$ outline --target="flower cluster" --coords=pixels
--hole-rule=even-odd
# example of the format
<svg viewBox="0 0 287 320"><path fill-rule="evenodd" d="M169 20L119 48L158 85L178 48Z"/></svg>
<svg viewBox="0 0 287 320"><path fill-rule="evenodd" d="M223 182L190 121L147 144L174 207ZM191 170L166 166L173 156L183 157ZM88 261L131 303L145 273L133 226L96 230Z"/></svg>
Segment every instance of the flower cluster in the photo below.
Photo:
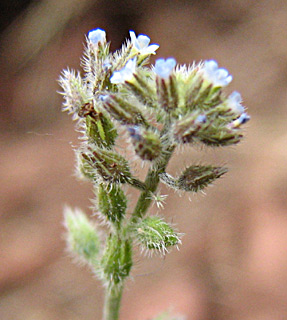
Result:
<svg viewBox="0 0 287 320"><path fill-rule="evenodd" d="M243 105L241 95L236 90L227 96L223 91L233 79L226 69L218 67L217 62L210 60L188 66L178 64L173 57L157 59L152 67L148 65L150 56L155 55L159 45L150 43L150 38L145 35L136 36L135 31L130 31L130 37L117 52L111 52L103 29L96 29L89 32L86 39L87 43L82 61L85 76L70 70L65 70L60 78L64 99L63 110L69 112L78 123L77 127L83 134L80 146L76 151L77 164L76 169L79 176L92 182L95 194L94 211L108 227L110 233L105 239L98 234L99 227L94 227L81 211L66 210L66 223L70 248L87 261L112 294L121 290L124 280L128 277L133 264L132 251L133 245L140 245L143 252L158 252L165 255L171 247L177 247L181 242L181 236L165 218L148 214L149 208L154 200L158 206L163 208L165 197L158 194L158 188L160 181L176 190L190 192L199 192L227 172L226 168L218 166L193 164L183 169L181 174L176 177L171 176L166 170L168 163L177 147L199 144L216 147L227 146L237 144L242 138L242 127L250 118ZM146 163L149 167L145 181L141 181L133 172L133 159L128 159L122 148L117 148L121 141L120 136L126 137L126 142L132 149L137 160ZM123 184L139 189L141 193L134 209L129 207ZM131 214L127 215L127 209Z"/></svg>

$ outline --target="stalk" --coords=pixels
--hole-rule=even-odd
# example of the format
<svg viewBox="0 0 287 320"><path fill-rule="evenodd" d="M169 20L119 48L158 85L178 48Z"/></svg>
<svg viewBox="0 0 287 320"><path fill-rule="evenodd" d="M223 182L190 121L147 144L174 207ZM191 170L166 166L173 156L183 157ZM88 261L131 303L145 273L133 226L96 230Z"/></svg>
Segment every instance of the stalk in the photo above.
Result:
<svg viewBox="0 0 287 320"><path fill-rule="evenodd" d="M118 320L119 318L119 311L121 303L122 294L123 290L123 285L118 286L112 285L112 286L106 289L105 299L104 306L103 320Z"/></svg>
<svg viewBox="0 0 287 320"><path fill-rule="evenodd" d="M166 151L163 155L160 161L150 168L146 177L145 182L147 189L142 192L138 200L131 219L131 223L135 223L138 219L143 217L147 211L152 201L150 194L156 192L157 188L160 181L159 174L165 171L169 161L176 146L172 145Z"/></svg>

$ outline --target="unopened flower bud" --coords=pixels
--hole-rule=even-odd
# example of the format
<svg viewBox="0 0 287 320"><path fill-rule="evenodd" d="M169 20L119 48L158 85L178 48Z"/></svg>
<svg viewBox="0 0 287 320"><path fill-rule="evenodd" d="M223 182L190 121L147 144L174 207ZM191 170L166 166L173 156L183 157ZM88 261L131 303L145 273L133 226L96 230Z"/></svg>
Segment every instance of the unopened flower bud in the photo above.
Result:
<svg viewBox="0 0 287 320"><path fill-rule="evenodd" d="M194 165L185 169L183 173L179 177L176 182L176 185L179 190L181 190L197 192L203 189L227 172L227 168L222 167L204 166Z"/></svg>
<svg viewBox="0 0 287 320"><path fill-rule="evenodd" d="M140 127L129 127L128 130L132 139L132 141L136 154L143 160L147 160L151 161L155 159L161 154L162 148L161 141L159 135L153 131L139 128Z"/></svg>
<svg viewBox="0 0 287 320"><path fill-rule="evenodd" d="M125 214L127 206L127 200L125 195L121 188L117 185L113 184L109 189L104 185L100 185L97 189L97 200L98 208L101 214L106 217L107 220L113 223L119 224Z"/></svg>
<svg viewBox="0 0 287 320"><path fill-rule="evenodd" d="M213 146L217 147L222 146L227 146L236 144L241 140L242 136L242 135L238 130L234 130L232 127L232 123L228 125L223 127L222 126L216 127L218 126L208 126L203 130L199 131L196 137L199 141L207 145L208 146Z"/></svg>
<svg viewBox="0 0 287 320"><path fill-rule="evenodd" d="M112 151L95 147L93 150L81 153L82 163L83 161L83 167L89 177L89 174L94 181L98 175L103 181L110 183L125 183L132 179L128 161L124 157L117 153Z"/></svg>
<svg viewBox="0 0 287 320"><path fill-rule="evenodd" d="M116 95L112 94L114 95L110 95L107 99L106 97L103 102L103 106L111 116L120 122L125 125L134 125L145 124L147 123L141 111L134 105L127 101L122 99L120 96Z"/></svg>
<svg viewBox="0 0 287 320"><path fill-rule="evenodd" d="M77 254L87 262L93 264L95 264L98 258L100 249L100 238L98 232L95 227L92 223L83 212L79 209L72 210L72 209L67 207L64 212L65 220L65 225L68 232L67 237L67 242L70 250Z"/></svg>
<svg viewBox="0 0 287 320"><path fill-rule="evenodd" d="M161 252L161 253L165 253L169 247L175 246L181 243L180 239L181 235L174 231L172 227L161 218L157 216L152 216L145 218L139 222L136 226L135 231L135 235L139 243L146 249L153 250L157 250Z"/></svg>
<svg viewBox="0 0 287 320"><path fill-rule="evenodd" d="M190 143L194 141L194 138L198 132L199 131L203 128L204 128L208 125L206 116L203 114L193 113L195 114L190 114L183 118L175 122L173 133L174 131L174 134L175 140L181 143Z"/></svg>
<svg viewBox="0 0 287 320"><path fill-rule="evenodd" d="M132 245L129 240L121 239L116 235L112 235L107 239L106 247L105 251L101 260L101 264L103 271L103 276L109 285L120 285L125 278L129 275L130 270L132 266Z"/></svg>
<svg viewBox="0 0 287 320"><path fill-rule="evenodd" d="M87 103L82 106L78 114L81 117L86 118L86 134L90 141L100 147L111 148L115 144L115 140L117 136L117 132L112 122L107 115L102 112L96 111L94 108L93 103Z"/></svg>
<svg viewBox="0 0 287 320"><path fill-rule="evenodd" d="M164 110L169 114L174 111L177 107L178 103L178 91L176 79L175 74L172 72L176 64L176 60L173 58L169 58L167 59L158 59L155 64L154 71L157 77L156 76L157 97L160 108Z"/></svg>

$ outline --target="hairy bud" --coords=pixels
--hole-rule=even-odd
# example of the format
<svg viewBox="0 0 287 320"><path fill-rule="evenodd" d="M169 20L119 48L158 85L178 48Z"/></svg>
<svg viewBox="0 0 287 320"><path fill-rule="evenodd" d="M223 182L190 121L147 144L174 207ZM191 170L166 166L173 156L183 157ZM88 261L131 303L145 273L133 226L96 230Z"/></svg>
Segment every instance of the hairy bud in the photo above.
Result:
<svg viewBox="0 0 287 320"><path fill-rule="evenodd" d="M222 167L204 166L194 165L185 169L177 180L177 185L178 189L187 191L191 191L196 192L201 190L210 184L215 180L219 178L225 173L228 172L226 168Z"/></svg>
<svg viewBox="0 0 287 320"><path fill-rule="evenodd" d="M180 239L181 235L174 231L172 227L161 218L157 216L151 216L143 219L136 225L135 231L135 235L139 243L146 249L153 250L157 250L162 253L165 253L169 247L175 246L181 243Z"/></svg>
<svg viewBox="0 0 287 320"><path fill-rule="evenodd" d="M73 209L66 207L64 213L65 221L65 225L68 232L67 235L67 242L70 250L78 255L82 258L87 262L94 265L98 258L100 250L100 238L97 231L95 227L89 220L85 214L79 209L71 210Z"/></svg>
<svg viewBox="0 0 287 320"><path fill-rule="evenodd" d="M104 107L107 111L112 116L121 123L125 125L136 125L145 124L147 123L141 111L135 106L128 101L124 100L120 97L117 95L110 95L110 96L106 98L103 104Z"/></svg>
<svg viewBox="0 0 287 320"><path fill-rule="evenodd" d="M132 143L134 147L136 154L143 160L147 160L151 161L155 159L161 155L162 149L161 141L159 136L156 132L146 129L141 129L137 127L129 127L128 130L132 139Z"/></svg>
<svg viewBox="0 0 287 320"><path fill-rule="evenodd" d="M97 189L97 196L98 208L101 214L105 216L107 220L113 223L119 224L123 218L126 212L127 204L127 200L125 195L121 188L117 185L113 184L108 191L106 185L100 185Z"/></svg>
<svg viewBox="0 0 287 320"><path fill-rule="evenodd" d="M94 107L93 103L85 103L81 108L79 112L79 116L86 119L86 134L89 140L93 143L100 147L110 148L114 146L116 137L117 137L117 132L112 122L107 115L102 112L96 111Z"/></svg>
<svg viewBox="0 0 287 320"><path fill-rule="evenodd" d="M124 157L117 153L112 151L96 147L92 150L87 152L81 152L81 157L83 164L84 173L89 176L93 178L97 176L103 180L109 183L125 183L132 179L132 177L129 166L128 161Z"/></svg>
<svg viewBox="0 0 287 320"><path fill-rule="evenodd" d="M107 240L106 247L105 251L101 260L101 266L103 270L103 277L109 285L120 285L123 281L129 274L130 270L132 266L132 245L130 240L121 239L116 235L110 235Z"/></svg>

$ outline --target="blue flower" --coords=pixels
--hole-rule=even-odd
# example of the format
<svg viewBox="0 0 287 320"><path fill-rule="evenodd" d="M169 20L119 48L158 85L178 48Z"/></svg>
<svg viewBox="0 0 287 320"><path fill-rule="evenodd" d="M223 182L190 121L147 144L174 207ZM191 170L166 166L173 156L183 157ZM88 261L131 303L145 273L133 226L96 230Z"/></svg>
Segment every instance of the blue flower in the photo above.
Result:
<svg viewBox="0 0 287 320"><path fill-rule="evenodd" d="M231 93L227 99L226 102L228 106L231 110L234 113L238 115L239 115L243 114L244 110L245 110L241 103L242 103L242 98L239 92L235 91Z"/></svg>
<svg viewBox="0 0 287 320"><path fill-rule="evenodd" d="M132 58L134 59L130 59L124 67L119 71L114 72L111 78L110 77L110 82L114 84L118 84L123 83L132 79L135 72L136 64L136 58Z"/></svg>
<svg viewBox="0 0 287 320"><path fill-rule="evenodd" d="M154 72L160 77L166 79L169 77L173 70L176 65L176 61L174 58L170 58L166 59L167 60L160 58L162 59L157 59L155 63Z"/></svg>
<svg viewBox="0 0 287 320"><path fill-rule="evenodd" d="M91 30L88 34L88 38L90 42L96 45L98 45L99 41L102 45L103 44L106 42L106 32L104 30L97 28L99 29Z"/></svg>
<svg viewBox="0 0 287 320"><path fill-rule="evenodd" d="M238 118L229 124L228 127L232 129L240 127L243 123L244 124L250 120L250 116L246 113L245 112L243 113L238 117L240 118Z"/></svg>
<svg viewBox="0 0 287 320"><path fill-rule="evenodd" d="M131 41L134 49L142 55L146 55L155 54L155 52L159 47L159 45L155 44L149 45L150 41L150 39L148 36L144 35L139 35L137 38L134 31L130 31L129 34L130 32Z"/></svg>
<svg viewBox="0 0 287 320"><path fill-rule="evenodd" d="M216 61L212 60L209 60L204 62L203 69L202 68L203 73L203 77L207 80L211 82L214 86L219 87L227 86L232 80L232 76L230 75L229 74L227 70L223 68L218 68L218 65Z"/></svg>

